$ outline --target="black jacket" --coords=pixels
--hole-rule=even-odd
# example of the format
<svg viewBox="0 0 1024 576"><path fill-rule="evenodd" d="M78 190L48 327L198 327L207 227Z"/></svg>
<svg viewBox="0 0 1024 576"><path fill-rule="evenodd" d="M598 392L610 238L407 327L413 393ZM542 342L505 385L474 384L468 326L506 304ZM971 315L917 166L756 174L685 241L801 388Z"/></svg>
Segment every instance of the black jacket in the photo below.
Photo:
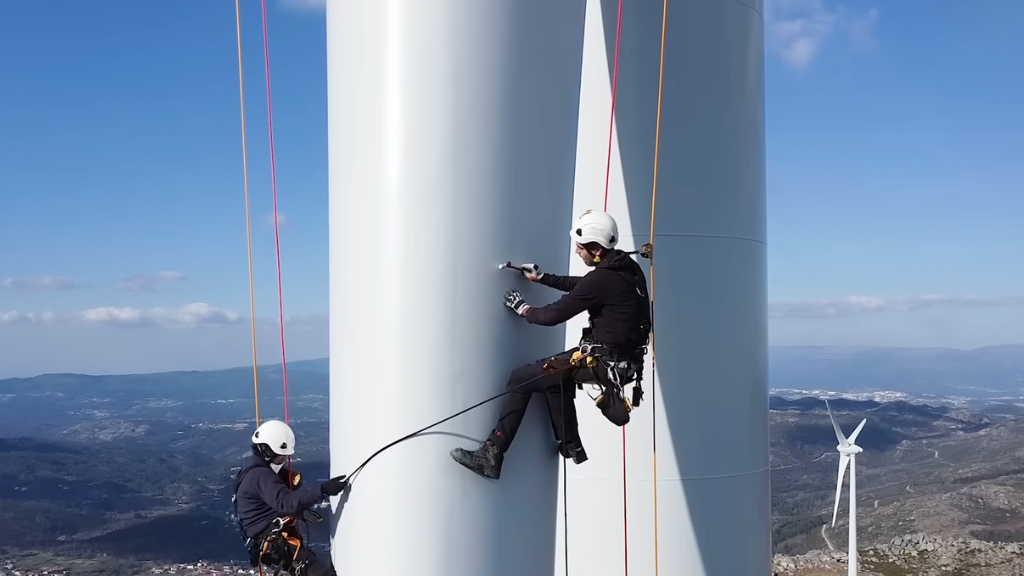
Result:
<svg viewBox="0 0 1024 576"><path fill-rule="evenodd" d="M582 277L564 276L546 273L540 278L539 283L568 293L555 302L546 306L529 308L525 317L530 323L548 326L558 325L586 310L590 316L589 338L614 349L629 352L647 344L651 327L650 306L646 278L639 264L622 251L613 249L595 268Z"/></svg>
<svg viewBox="0 0 1024 576"><path fill-rule="evenodd" d="M241 471L242 476L236 491L235 500L238 519L245 538L255 538L265 530L275 518L299 514L303 511L310 508L324 498L319 487L292 491L283 478L273 471L267 463L254 454L252 465L248 468Z"/></svg>

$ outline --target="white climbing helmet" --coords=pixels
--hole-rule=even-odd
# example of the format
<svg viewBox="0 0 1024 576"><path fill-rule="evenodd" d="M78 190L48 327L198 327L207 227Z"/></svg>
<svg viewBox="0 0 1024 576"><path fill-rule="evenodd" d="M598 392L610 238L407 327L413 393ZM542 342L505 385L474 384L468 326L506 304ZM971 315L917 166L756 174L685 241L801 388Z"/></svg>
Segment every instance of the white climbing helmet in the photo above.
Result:
<svg viewBox="0 0 1024 576"><path fill-rule="evenodd" d="M607 249L612 249L617 243L619 239L617 225L613 217L605 212L588 210L580 216L570 233L574 241L580 244L595 242Z"/></svg>
<svg viewBox="0 0 1024 576"><path fill-rule="evenodd" d="M257 428L251 439L253 444L265 444L276 454L284 456L292 455L294 453L295 441L295 437L291 428L286 424L278 420L267 420Z"/></svg>

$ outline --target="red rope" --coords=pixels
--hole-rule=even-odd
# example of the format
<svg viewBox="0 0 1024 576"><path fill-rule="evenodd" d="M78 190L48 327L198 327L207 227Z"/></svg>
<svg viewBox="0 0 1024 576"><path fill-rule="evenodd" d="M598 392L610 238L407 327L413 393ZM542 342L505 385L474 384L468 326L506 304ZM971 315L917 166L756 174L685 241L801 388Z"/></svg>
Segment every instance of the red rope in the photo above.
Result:
<svg viewBox="0 0 1024 576"><path fill-rule="evenodd" d="M626 434L624 426L622 432L622 446L623 468L623 511L624 533L624 573L628 576L628 534L627 507L626 460Z"/></svg>
<svg viewBox="0 0 1024 576"><path fill-rule="evenodd" d="M270 160L272 180L273 208L277 269L278 296L283 386L284 390L284 406L285 422L289 423L288 396L288 383L286 363L282 286L282 282L278 214L276 177L272 113L269 50L267 28L266 0L262 0L262 16L267 94L268 125L270 149Z"/></svg>
<svg viewBox="0 0 1024 576"><path fill-rule="evenodd" d="M604 204L604 210L607 211L610 171L615 106L616 102L617 82L621 28L622 7L623 5L622 0L619 0L618 7L618 15L614 61L611 108L609 124L608 150L607 154L606 173L606 182Z"/></svg>
<svg viewBox="0 0 1024 576"><path fill-rule="evenodd" d="M618 11L612 85L611 104L606 171L606 179L604 201L604 210L607 211L610 179L610 170L615 112L620 45L623 1L619 0L618 5ZM624 574L628 576L628 527L627 504L627 476L626 453L626 431L624 426L622 432L623 493L624 565Z"/></svg>

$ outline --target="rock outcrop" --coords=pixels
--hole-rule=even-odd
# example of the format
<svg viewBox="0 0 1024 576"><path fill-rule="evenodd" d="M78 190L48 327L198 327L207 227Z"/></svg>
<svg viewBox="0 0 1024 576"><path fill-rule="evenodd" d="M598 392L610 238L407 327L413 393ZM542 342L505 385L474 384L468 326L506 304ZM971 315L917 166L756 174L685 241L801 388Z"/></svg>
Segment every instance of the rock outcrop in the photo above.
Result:
<svg viewBox="0 0 1024 576"><path fill-rule="evenodd" d="M968 538L941 538L918 533L893 538L888 544L866 547L859 549L860 569L859 573L865 576L883 576L911 574L918 576L966 575L989 576L1007 576L1024 574L1024 543L994 543ZM801 576L805 574L846 574L847 552L816 550L797 556L776 555L773 560L773 576Z"/></svg>

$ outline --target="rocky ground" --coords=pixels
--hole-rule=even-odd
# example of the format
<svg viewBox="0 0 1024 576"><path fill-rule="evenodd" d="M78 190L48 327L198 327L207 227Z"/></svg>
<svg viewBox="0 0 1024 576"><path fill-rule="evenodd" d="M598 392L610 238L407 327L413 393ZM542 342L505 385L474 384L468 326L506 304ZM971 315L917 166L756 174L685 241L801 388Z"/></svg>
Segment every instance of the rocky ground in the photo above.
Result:
<svg viewBox="0 0 1024 576"><path fill-rule="evenodd" d="M1024 543L992 543L969 538L941 538L919 533L894 538L887 544L859 548L860 574L864 576L1018 576L1024 573ZM847 552L818 550L795 556L776 555L773 560L773 576L819 576L847 574Z"/></svg>
<svg viewBox="0 0 1024 576"><path fill-rule="evenodd" d="M878 405L851 402L833 406L837 421L848 433L862 417L869 420L857 442L865 449L857 458L858 535L861 548L889 543L895 537L919 532L946 538L964 537L993 542L1016 542L1024 539L1024 418L987 416L976 412L897 403ZM836 525L832 526L838 458L828 416L823 410L805 410L800 403L772 411L772 499L774 552L796 556L815 550L845 549L849 503L848 481L843 487ZM817 402L806 401L810 409Z"/></svg>

